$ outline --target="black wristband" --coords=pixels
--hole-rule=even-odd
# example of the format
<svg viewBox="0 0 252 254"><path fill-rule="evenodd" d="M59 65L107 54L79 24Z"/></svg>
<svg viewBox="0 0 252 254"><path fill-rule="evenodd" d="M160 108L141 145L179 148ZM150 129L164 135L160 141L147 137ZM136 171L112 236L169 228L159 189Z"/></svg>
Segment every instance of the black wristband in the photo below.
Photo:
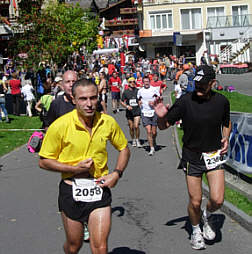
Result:
<svg viewBox="0 0 252 254"><path fill-rule="evenodd" d="M123 171L122 171L118 169L114 169L113 172L117 172L119 176L119 178L121 178L123 174Z"/></svg>

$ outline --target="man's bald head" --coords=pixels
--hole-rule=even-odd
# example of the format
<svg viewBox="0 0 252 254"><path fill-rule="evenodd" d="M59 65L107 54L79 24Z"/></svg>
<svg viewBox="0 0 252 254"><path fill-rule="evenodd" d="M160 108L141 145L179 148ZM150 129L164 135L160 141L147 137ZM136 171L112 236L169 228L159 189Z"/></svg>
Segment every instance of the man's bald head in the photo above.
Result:
<svg viewBox="0 0 252 254"><path fill-rule="evenodd" d="M72 95L72 88L73 84L77 81L77 73L74 71L69 70L67 71L63 74L63 77L62 86L66 95Z"/></svg>

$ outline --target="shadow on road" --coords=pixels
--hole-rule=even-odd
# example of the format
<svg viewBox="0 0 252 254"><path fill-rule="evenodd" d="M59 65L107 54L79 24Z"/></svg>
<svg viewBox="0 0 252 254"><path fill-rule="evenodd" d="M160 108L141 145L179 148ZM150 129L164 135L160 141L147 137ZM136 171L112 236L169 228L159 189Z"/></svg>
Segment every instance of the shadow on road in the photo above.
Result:
<svg viewBox="0 0 252 254"><path fill-rule="evenodd" d="M108 253L109 254L145 254L145 252L133 249L131 249L127 247L121 247L113 249L113 251Z"/></svg>
<svg viewBox="0 0 252 254"><path fill-rule="evenodd" d="M221 229L223 226L225 219L226 218L224 214L214 214L210 217L209 222L209 224L212 226L216 233L216 236L214 240L210 241L206 240L206 244L211 245L215 244L213 243L221 242L222 238L222 234ZM175 226L179 223L181 222L185 222L184 226L181 227L181 229L184 229L188 234L188 238L189 240L191 233L192 235L192 230L188 215L183 217L177 218L169 221L164 225L169 226Z"/></svg>
<svg viewBox="0 0 252 254"><path fill-rule="evenodd" d="M155 147L155 151L157 151L161 150L167 146L160 145L156 145ZM150 146L149 145L145 145L144 144L143 149L145 149L146 152L149 152L150 150Z"/></svg>

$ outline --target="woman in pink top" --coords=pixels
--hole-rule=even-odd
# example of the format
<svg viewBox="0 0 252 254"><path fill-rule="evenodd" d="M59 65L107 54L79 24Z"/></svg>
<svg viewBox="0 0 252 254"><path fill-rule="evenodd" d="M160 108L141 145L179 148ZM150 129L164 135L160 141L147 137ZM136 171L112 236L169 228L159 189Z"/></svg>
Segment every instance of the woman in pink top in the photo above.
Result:
<svg viewBox="0 0 252 254"><path fill-rule="evenodd" d="M11 90L12 100L13 110L13 114L19 116L20 112L21 100L21 82L18 78L18 73L16 72L11 73L12 79L7 81L7 84L10 86Z"/></svg>

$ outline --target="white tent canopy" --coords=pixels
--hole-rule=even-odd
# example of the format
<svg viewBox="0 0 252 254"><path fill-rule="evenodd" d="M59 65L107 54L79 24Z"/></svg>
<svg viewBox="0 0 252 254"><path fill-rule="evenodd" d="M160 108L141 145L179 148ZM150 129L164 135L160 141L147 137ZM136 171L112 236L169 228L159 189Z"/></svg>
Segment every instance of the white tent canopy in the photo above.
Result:
<svg viewBox="0 0 252 254"><path fill-rule="evenodd" d="M113 48L111 49L101 49L95 50L93 51L93 55L107 54L116 53L120 50L117 48Z"/></svg>

